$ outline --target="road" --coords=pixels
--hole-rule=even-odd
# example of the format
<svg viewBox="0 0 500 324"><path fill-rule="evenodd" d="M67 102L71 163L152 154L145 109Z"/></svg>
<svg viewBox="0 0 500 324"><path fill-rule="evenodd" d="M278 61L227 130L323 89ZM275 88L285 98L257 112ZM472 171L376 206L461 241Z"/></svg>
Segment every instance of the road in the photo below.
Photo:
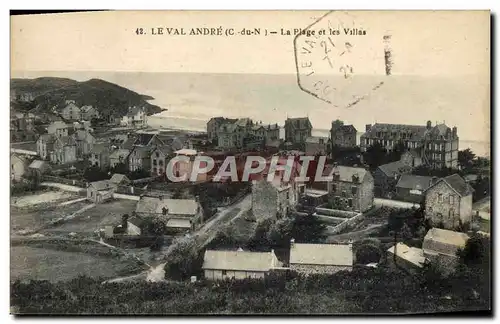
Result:
<svg viewBox="0 0 500 324"><path fill-rule="evenodd" d="M236 203L230 206L222 208L208 221L194 233L187 237L183 237L176 240L167 249L164 253L163 258L164 260L174 251L178 244L183 243L189 240L195 240L198 247L202 247L215 237L217 230L221 225L226 224L239 217L240 217L250 209L251 209L251 194L249 194ZM125 282L133 280L140 280L144 279L151 282L159 282L165 280L165 273L164 268L167 262L163 262L158 265L151 267L148 271L131 276L116 278L106 282Z"/></svg>
<svg viewBox="0 0 500 324"><path fill-rule="evenodd" d="M419 204L402 201L396 200L378 198L374 198L374 205L379 207L383 206L390 207L399 208L410 209L414 207L415 208L419 208L420 206Z"/></svg>

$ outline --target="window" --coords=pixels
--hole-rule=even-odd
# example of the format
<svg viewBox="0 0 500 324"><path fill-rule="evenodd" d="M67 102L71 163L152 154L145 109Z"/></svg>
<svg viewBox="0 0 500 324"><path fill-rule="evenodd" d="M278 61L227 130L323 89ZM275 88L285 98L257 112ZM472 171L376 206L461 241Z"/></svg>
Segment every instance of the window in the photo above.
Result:
<svg viewBox="0 0 500 324"><path fill-rule="evenodd" d="M159 156L159 153L157 152L156 151L155 155L158 159Z"/></svg>
<svg viewBox="0 0 500 324"><path fill-rule="evenodd" d="M96 159L100 158L99 157L98 154L95 154L94 157Z"/></svg>
<svg viewBox="0 0 500 324"><path fill-rule="evenodd" d="M449 202L450 204L454 204L454 195L450 195L449 198Z"/></svg>
<svg viewBox="0 0 500 324"><path fill-rule="evenodd" d="M222 274L223 276L227 275L227 271L226 270L222 270Z"/></svg>
<svg viewBox="0 0 500 324"><path fill-rule="evenodd" d="M450 209L449 212L449 217L453 217L454 215L454 209Z"/></svg>
<svg viewBox="0 0 500 324"><path fill-rule="evenodd" d="M153 159L153 165L157 165L157 160L155 159Z"/></svg>
<svg viewBox="0 0 500 324"><path fill-rule="evenodd" d="M348 200L348 205L349 207L353 207L353 199L351 198L349 199Z"/></svg>
<svg viewBox="0 0 500 324"><path fill-rule="evenodd" d="M157 174L157 169L155 166L153 169L153 174Z"/></svg>
<svg viewBox="0 0 500 324"><path fill-rule="evenodd" d="M159 166L163 166L163 160L160 159L158 162Z"/></svg>
<svg viewBox="0 0 500 324"><path fill-rule="evenodd" d="M336 192L337 188L335 184L332 184L332 192Z"/></svg>
<svg viewBox="0 0 500 324"><path fill-rule="evenodd" d="M162 175L164 173L163 168L159 168L159 174Z"/></svg>
<svg viewBox="0 0 500 324"><path fill-rule="evenodd" d="M443 196L440 192L438 195L438 202L441 203L443 202Z"/></svg>
<svg viewBox="0 0 500 324"><path fill-rule="evenodd" d="M353 195L356 195L357 193L357 187L353 186L351 189Z"/></svg>
<svg viewBox="0 0 500 324"><path fill-rule="evenodd" d="M342 197L347 197L346 191L342 191L342 195L341 193Z"/></svg>

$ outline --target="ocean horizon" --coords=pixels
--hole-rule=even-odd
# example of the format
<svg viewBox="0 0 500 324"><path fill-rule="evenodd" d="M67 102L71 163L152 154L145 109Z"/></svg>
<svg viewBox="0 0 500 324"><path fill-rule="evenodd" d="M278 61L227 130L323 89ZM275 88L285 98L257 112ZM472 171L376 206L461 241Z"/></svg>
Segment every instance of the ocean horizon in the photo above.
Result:
<svg viewBox="0 0 500 324"><path fill-rule="evenodd" d="M71 78L81 82L95 77L111 82L142 94L153 97L149 102L167 110L150 117L148 123L155 128L173 128L197 131L206 131L206 123L210 118L218 116L237 118L248 117L257 122L278 124L282 127L287 117L309 117L314 128L313 136L327 136L332 121L338 119L355 126L358 131L358 138L364 132L366 124L381 123L424 125L429 119L433 125L444 122L450 127L457 126L460 140L460 149L470 148L478 156L490 156L490 102L489 87L485 86L483 77L476 75L465 75L461 77L398 75L387 77L381 87L365 96L358 104L348 108L344 104L355 99L351 94L339 92L334 100L339 107L333 106L303 91L298 87L296 74L228 74L172 73L110 72L13 72L12 77L35 78L45 76Z"/></svg>

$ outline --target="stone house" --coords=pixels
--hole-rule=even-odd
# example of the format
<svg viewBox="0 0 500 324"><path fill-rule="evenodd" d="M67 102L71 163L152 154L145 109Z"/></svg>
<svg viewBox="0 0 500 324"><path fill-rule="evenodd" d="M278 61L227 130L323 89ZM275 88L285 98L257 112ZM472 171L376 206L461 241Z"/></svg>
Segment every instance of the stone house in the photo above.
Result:
<svg viewBox="0 0 500 324"><path fill-rule="evenodd" d="M122 149L118 148L120 149L113 150L110 155L109 157L110 167L114 168L118 165L122 164L126 166L127 168L128 162L128 157L131 151L127 149Z"/></svg>
<svg viewBox="0 0 500 324"><path fill-rule="evenodd" d="M412 168L420 167L423 163L421 154L420 149L412 149L408 151L405 151L401 156L400 161L404 164Z"/></svg>
<svg viewBox="0 0 500 324"><path fill-rule="evenodd" d="M125 185L129 185L131 184L131 180L125 175L116 173L111 177L110 182L118 186Z"/></svg>
<svg viewBox="0 0 500 324"><path fill-rule="evenodd" d="M264 145L269 146L279 146L280 139L279 134L280 129L278 124L261 125L263 124L261 123L253 125L250 129L250 135L256 139L261 141Z"/></svg>
<svg viewBox="0 0 500 324"><path fill-rule="evenodd" d="M299 174L301 166L298 162L294 161L290 174L290 179L285 179L285 170L276 170L274 179L268 182L267 178L270 166L270 161L269 161L263 172L250 178L252 182L252 212L256 219L279 218L286 217L288 211L294 208L297 204L301 195L305 192L305 185L294 180ZM287 161L283 159L277 163L282 166L286 166Z"/></svg>
<svg viewBox="0 0 500 324"><path fill-rule="evenodd" d="M290 269L307 275L312 274L324 273L331 274L341 271L352 271L354 263L354 254L352 244L313 244L295 243L292 238L290 249L290 262L289 260Z"/></svg>
<svg viewBox="0 0 500 324"><path fill-rule="evenodd" d="M53 144L53 150L50 154L50 161L55 164L64 164L73 162L77 161L76 150L76 143L74 139L70 136L63 137L57 137Z"/></svg>
<svg viewBox="0 0 500 324"><path fill-rule="evenodd" d="M230 123L234 123L238 119L233 119L221 117L212 117L207 123L207 132L208 140L212 142L216 141L217 142L218 135L218 131L222 124Z"/></svg>
<svg viewBox="0 0 500 324"><path fill-rule="evenodd" d="M425 266L426 260L423 250L418 248L408 246L400 242L393 246L387 250L387 263L389 266L403 269L411 274L416 274Z"/></svg>
<svg viewBox="0 0 500 324"><path fill-rule="evenodd" d="M99 118L99 113L97 110L97 109L90 105L85 105L80 108L81 112L81 119L83 120L90 121L95 118Z"/></svg>
<svg viewBox="0 0 500 324"><path fill-rule="evenodd" d="M100 203L104 202L113 198L113 193L116 191L117 187L114 183L109 180L100 180L102 181L97 181L89 183L87 187L87 200L91 201L94 203Z"/></svg>
<svg viewBox="0 0 500 324"><path fill-rule="evenodd" d="M344 121L336 120L331 123L330 135L331 145L339 147L353 147L357 146L357 132L356 128L352 125L344 125Z"/></svg>
<svg viewBox="0 0 500 324"><path fill-rule="evenodd" d="M28 160L24 157L17 154L11 154L10 159L10 163L11 167L10 168L11 180L14 181L21 181L28 169Z"/></svg>
<svg viewBox="0 0 500 324"><path fill-rule="evenodd" d="M75 141L76 145L76 149L77 159L81 159L85 158L92 152L93 146L96 142L95 138L88 130L84 130L80 129L81 130L78 130L72 135Z"/></svg>
<svg viewBox="0 0 500 324"><path fill-rule="evenodd" d="M56 136L57 137L63 137L71 135L71 134L73 130L73 126L62 121L56 120L51 123L47 128L47 130L48 134L52 134Z"/></svg>
<svg viewBox="0 0 500 324"><path fill-rule="evenodd" d="M204 256L204 260L202 268L204 271L204 277L208 280L220 280L233 279L238 280L250 278L263 278L275 268L281 266L273 250L270 252L254 252L238 250L239 251L228 251L206 250Z"/></svg>
<svg viewBox="0 0 500 324"><path fill-rule="evenodd" d="M129 109L126 115L122 117L122 119L120 124L123 126L127 127L142 128L147 126L147 115L144 107L132 106L134 107L129 107Z"/></svg>
<svg viewBox="0 0 500 324"><path fill-rule="evenodd" d="M146 172L150 172L151 162L151 148L144 146L135 146L132 150L128 157L128 163L129 171L132 172L142 170Z"/></svg>
<svg viewBox="0 0 500 324"><path fill-rule="evenodd" d="M299 118L286 118L284 129L285 129L285 142L296 144L304 143L306 139L312 135L312 125L308 117L303 117Z"/></svg>
<svg viewBox="0 0 500 324"><path fill-rule="evenodd" d="M457 265L459 259L457 255L458 250L464 248L469 238L468 234L453 231L436 228L431 228L425 236L423 242L422 247L424 255L430 262L438 266L444 275L448 275L454 271Z"/></svg>
<svg viewBox="0 0 500 324"><path fill-rule="evenodd" d="M472 217L472 197L473 189L466 183L464 179L457 174L454 174L438 180L425 191L425 218L431 222L434 226L442 227L446 229L454 229L463 224L471 223Z"/></svg>
<svg viewBox="0 0 500 324"><path fill-rule="evenodd" d="M363 212L373 207L374 193L374 180L371 174L366 170L362 168L332 165L325 168L324 175L328 175L332 174L333 178L332 181L327 181L327 189L330 198L339 199L345 202L349 211Z"/></svg>
<svg viewBox="0 0 500 324"><path fill-rule="evenodd" d="M328 138L324 137L313 136L309 137L305 140L305 151L306 155L315 155L319 154L322 155L326 155L327 149Z"/></svg>
<svg viewBox="0 0 500 324"><path fill-rule="evenodd" d="M396 189L396 185L399 179L403 174L407 174L411 172L412 168L400 161L396 161L381 165L373 172L375 190L375 197L393 198L395 194Z"/></svg>
<svg viewBox="0 0 500 324"><path fill-rule="evenodd" d="M39 180L41 180L42 176L50 171L51 168L49 163L45 161L39 160L34 160L29 166L28 168L29 174Z"/></svg>
<svg viewBox="0 0 500 324"><path fill-rule="evenodd" d="M361 137L360 146L363 153L367 148L376 143L380 144L389 151L392 151L397 144L402 143L406 149L421 149L422 159L423 164L427 165L432 168L440 168L444 167L457 168L458 164L458 152L459 140L456 127L451 128L444 124L437 124L433 127L431 121L427 121L426 125L380 124L366 125L366 131Z"/></svg>
<svg viewBox="0 0 500 324"><path fill-rule="evenodd" d="M244 140L247 136L248 132L246 127L235 123L231 124L232 123L226 123L221 125L217 133L218 147L225 149L238 149L243 148Z"/></svg>
<svg viewBox="0 0 500 324"><path fill-rule="evenodd" d="M89 156L89 161L91 166L100 168L102 170L106 170L110 165L110 147L108 143L97 143L93 145L92 151Z"/></svg>
<svg viewBox="0 0 500 324"><path fill-rule="evenodd" d="M196 230L203 222L203 210L197 199L169 199L162 196L152 196L142 195L136 206L135 214L143 219L150 218L154 218L164 223L169 232L183 232Z"/></svg>
<svg viewBox="0 0 500 324"><path fill-rule="evenodd" d="M166 167L170 159L173 155L173 153L169 147L159 146L154 149L151 153L151 176L160 176L166 173Z"/></svg>
<svg viewBox="0 0 500 324"><path fill-rule="evenodd" d="M56 136L53 134L44 134L40 135L36 142L37 152L37 154L42 158L40 159L46 160L50 159L50 152L52 152L54 148L54 143L56 140Z"/></svg>
<svg viewBox="0 0 500 324"><path fill-rule="evenodd" d="M71 100L67 100L66 102L66 106L61 110L61 116L66 120L81 120L81 109L76 105L75 101Z"/></svg>
<svg viewBox="0 0 500 324"><path fill-rule="evenodd" d="M133 144L135 146L142 146L153 147L160 146L164 145L163 141L160 138L158 134L154 133L136 133L134 139L135 137L135 140Z"/></svg>
<svg viewBox="0 0 500 324"><path fill-rule="evenodd" d="M431 185L433 181L437 181L437 178L426 176L420 176L407 174L403 174L399 179L396 185L395 199L419 204L424 202L425 197L424 193Z"/></svg>

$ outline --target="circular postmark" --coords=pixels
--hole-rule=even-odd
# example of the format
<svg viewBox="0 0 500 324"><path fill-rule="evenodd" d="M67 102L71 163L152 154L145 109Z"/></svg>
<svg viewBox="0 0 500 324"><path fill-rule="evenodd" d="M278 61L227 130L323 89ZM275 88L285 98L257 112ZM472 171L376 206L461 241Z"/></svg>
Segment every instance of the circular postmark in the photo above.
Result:
<svg viewBox="0 0 500 324"><path fill-rule="evenodd" d="M308 26L298 32L294 39L294 47L298 86L307 93L336 107L350 107L357 104L378 88L383 85L384 79L390 72L392 62L389 43L391 39L389 35L382 36L377 33L373 33L357 19L355 15L347 12L333 11L324 15Z"/></svg>

